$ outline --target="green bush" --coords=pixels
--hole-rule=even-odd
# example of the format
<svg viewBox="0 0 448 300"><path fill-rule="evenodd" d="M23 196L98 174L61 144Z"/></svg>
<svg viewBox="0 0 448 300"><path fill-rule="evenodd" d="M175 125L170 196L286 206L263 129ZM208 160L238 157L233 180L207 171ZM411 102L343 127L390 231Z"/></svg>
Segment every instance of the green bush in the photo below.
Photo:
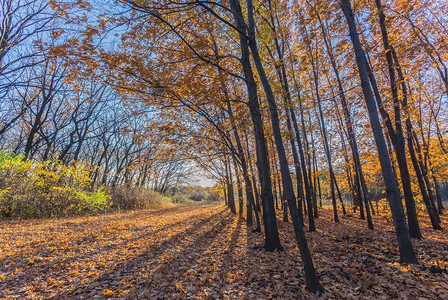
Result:
<svg viewBox="0 0 448 300"><path fill-rule="evenodd" d="M33 161L25 161L24 157L11 153L0 152L0 216L5 217L47 217L71 215L104 210L109 206L108 201L109 197L103 186L96 190L91 190L92 181L89 176L90 171L87 165L80 162L67 166L58 161L49 160L41 162Z"/></svg>
<svg viewBox="0 0 448 300"><path fill-rule="evenodd" d="M106 193L103 185L97 191L93 192L77 191L75 192L77 197L81 202L81 206L83 210L90 211L96 211L103 210L108 207L108 205L107 201L109 197Z"/></svg>

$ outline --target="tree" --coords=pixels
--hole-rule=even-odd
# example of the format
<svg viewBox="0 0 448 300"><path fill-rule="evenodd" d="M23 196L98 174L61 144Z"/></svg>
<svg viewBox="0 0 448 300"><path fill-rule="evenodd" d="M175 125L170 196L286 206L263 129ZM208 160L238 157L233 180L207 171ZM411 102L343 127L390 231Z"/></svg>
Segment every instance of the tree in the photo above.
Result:
<svg viewBox="0 0 448 300"><path fill-rule="evenodd" d="M382 172L386 187L386 192L394 220L395 229L397 237L400 254L400 261L407 263L418 263L416 255L414 251L406 222L399 192L392 169L389 155L387 151L387 147L376 109L375 101L368 77L367 62L365 55L360 42L350 1L348 0L341 0L341 6L349 27L350 37L354 48L361 84L369 115L370 120L378 151Z"/></svg>

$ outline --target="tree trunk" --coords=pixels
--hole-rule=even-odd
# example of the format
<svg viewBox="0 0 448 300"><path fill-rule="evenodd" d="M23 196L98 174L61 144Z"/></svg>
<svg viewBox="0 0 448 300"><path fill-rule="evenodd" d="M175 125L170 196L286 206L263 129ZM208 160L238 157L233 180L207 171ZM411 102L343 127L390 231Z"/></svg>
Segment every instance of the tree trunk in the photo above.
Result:
<svg viewBox="0 0 448 300"><path fill-rule="evenodd" d="M375 0L376 5L379 13L379 20L382 36L383 44L387 61L390 82L394 106L395 134L391 136L392 141L395 147L397 159L402 179L403 190L405 198L406 207L409 229L411 237L422 238L416 214L415 203L413 196L409 171L406 159L405 149L405 145L402 126L400 103L398 95L398 85L396 81L392 52L389 42L387 31L385 24L385 17L381 3L381 0Z"/></svg>
<svg viewBox="0 0 448 300"><path fill-rule="evenodd" d="M247 221L247 225L252 225L252 211L253 209L256 219L256 227L254 231L259 232L261 231L261 227L259 213L256 207L256 203L255 203L252 184L248 169L247 163L241 141L235 124L234 123L232 108L229 99L226 89L225 90L227 102L227 107L232 124L234 137L236 142L238 152L241 164L245 186L246 197Z"/></svg>
<svg viewBox="0 0 448 300"><path fill-rule="evenodd" d="M253 59L265 93L270 110L272 128L280 165L280 171L282 176L283 192L289 207L294 230L304 266L308 288L313 293L323 293L324 289L320 284L317 277L302 225L301 219L300 221L295 197L287 159L281 133L277 107L272 90L261 61L258 51L255 34L255 24L253 16L253 6L251 0L246 0L249 24L248 25L248 40Z"/></svg>
<svg viewBox="0 0 448 300"><path fill-rule="evenodd" d="M239 207L238 212L239 216L242 216L243 214L243 204L244 200L243 199L242 186L240 176L238 170L238 166L235 155L232 155L232 158L235 171L235 175L237 184L237 190Z"/></svg>
<svg viewBox="0 0 448 300"><path fill-rule="evenodd" d="M236 214L235 200L234 196L233 183L233 178L231 169L228 157L226 157L225 160L226 175L227 179L226 181L227 185L228 205L228 206L233 214Z"/></svg>
<svg viewBox="0 0 448 300"><path fill-rule="evenodd" d="M359 184L357 186L359 190L358 195L362 200L363 198L366 208L367 220L369 229L373 229L373 224L369 207L368 202L369 202L368 195L368 191L361 165L357 143L356 137L354 132L352 119L348 107L348 105L340 76L333 53L324 25L317 10L315 10L320 24L324 41L330 60L331 65L336 77L339 93L347 130L349 145L351 149L353 158L355 165L355 175L359 181ZM364 215L364 211L362 201L359 202L360 206L361 217L365 216ZM360 193L362 190L362 194Z"/></svg>
<svg viewBox="0 0 448 300"><path fill-rule="evenodd" d="M349 27L350 36L354 49L361 85L365 100L368 109L368 113L377 148L383 176L386 187L386 192L394 221L400 255L400 262L407 263L418 264L418 260L413 248L406 221L400 195L393 172L391 163L382 129L377 112L374 96L371 89L366 65L367 61L359 39L350 0L341 0L341 6Z"/></svg>
<svg viewBox="0 0 448 300"><path fill-rule="evenodd" d="M402 72L400 64L394 48L391 46L389 51L393 58L401 84L403 96L402 105L405 112L405 120L408 149L411 157L411 161L413 165L425 205L429 214L433 229L438 230L442 230L440 223L440 219L433 201L434 197L433 197L427 174L422 163L418 160L416 152L419 148L418 140L415 135L408 111L407 95L408 96L405 78Z"/></svg>
<svg viewBox="0 0 448 300"><path fill-rule="evenodd" d="M250 61L250 56L248 42L245 35L246 27L240 5L238 0L229 0L236 25L239 31L239 36L241 51L241 61L246 82L249 98L248 103L254 128L256 144L257 163L261 187L261 193L263 212L263 220L265 231L265 250L270 251L284 249L281 245L278 233L277 224L274 206L271 182L267 147L260 110L256 85Z"/></svg>

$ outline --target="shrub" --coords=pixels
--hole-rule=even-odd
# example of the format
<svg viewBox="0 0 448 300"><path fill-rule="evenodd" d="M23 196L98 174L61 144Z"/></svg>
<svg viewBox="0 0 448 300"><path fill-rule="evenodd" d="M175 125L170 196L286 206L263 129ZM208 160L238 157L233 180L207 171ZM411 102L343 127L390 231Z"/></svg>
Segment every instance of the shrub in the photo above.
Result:
<svg viewBox="0 0 448 300"><path fill-rule="evenodd" d="M199 201L203 200L206 196L206 192L204 191L198 190L199 191L194 191L192 194L191 192L190 199L194 201Z"/></svg>
<svg viewBox="0 0 448 300"><path fill-rule="evenodd" d="M34 161L25 161L23 156L0 152L0 216L5 217L47 217L71 215L102 210L108 207L108 196L103 187L92 191L91 187L92 181L89 176L90 171L87 165L80 162L67 166L58 161L48 160L40 162Z"/></svg>
<svg viewBox="0 0 448 300"><path fill-rule="evenodd" d="M171 196L172 202L178 204L183 203L183 204L192 202L194 200L192 200L185 195L186 194L180 193L178 193Z"/></svg>
<svg viewBox="0 0 448 300"><path fill-rule="evenodd" d="M97 212L96 211L107 209L108 205L107 201L109 197L106 193L104 186L101 186L97 191L93 192L80 191L76 191L75 193L80 201L82 210L91 211Z"/></svg>
<svg viewBox="0 0 448 300"><path fill-rule="evenodd" d="M386 198L381 198L377 203L376 208L380 215L388 222L392 222L393 220L391 211L390 207ZM413 198L416 200L415 203L416 212L418 217L423 217L426 213L426 207L423 202L418 199L422 197L418 195ZM406 205L403 198L402 203L402 204L405 210L406 209Z"/></svg>
<svg viewBox="0 0 448 300"><path fill-rule="evenodd" d="M145 188L141 187L129 186L120 186L122 187L117 187L110 190L112 202L112 209L141 209L168 206L172 204L171 200L165 197L159 193L155 191Z"/></svg>

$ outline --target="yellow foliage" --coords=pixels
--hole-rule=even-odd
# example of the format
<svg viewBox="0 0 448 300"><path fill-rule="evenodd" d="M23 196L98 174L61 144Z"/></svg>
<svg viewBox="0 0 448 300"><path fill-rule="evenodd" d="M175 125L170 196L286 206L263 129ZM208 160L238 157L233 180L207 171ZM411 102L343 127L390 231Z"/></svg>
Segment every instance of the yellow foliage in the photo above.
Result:
<svg viewBox="0 0 448 300"><path fill-rule="evenodd" d="M44 217L58 216L89 211L101 210L107 207L107 195L103 187L91 192L92 181L89 176L89 170L86 164L78 163L68 166L58 161L47 160L42 162L34 161L25 161L23 157L12 154L0 153L0 216L7 217Z"/></svg>

